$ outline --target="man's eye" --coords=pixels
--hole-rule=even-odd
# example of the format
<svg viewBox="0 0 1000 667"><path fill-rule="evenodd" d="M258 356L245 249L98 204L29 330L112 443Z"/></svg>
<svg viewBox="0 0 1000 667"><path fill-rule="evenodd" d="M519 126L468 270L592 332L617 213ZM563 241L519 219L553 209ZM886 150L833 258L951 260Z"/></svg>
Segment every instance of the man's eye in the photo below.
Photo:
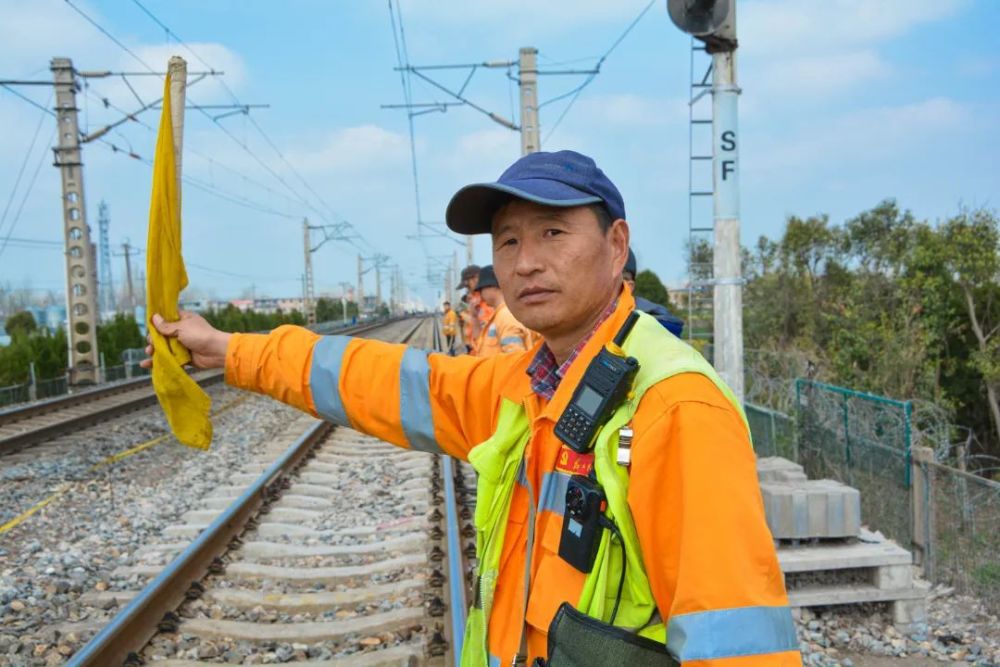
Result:
<svg viewBox="0 0 1000 667"><path fill-rule="evenodd" d="M501 241L500 245L501 247L510 246L516 245L517 241L513 238L509 238L502 241Z"/></svg>
<svg viewBox="0 0 1000 667"><path fill-rule="evenodd" d="M551 228L553 229L547 229L544 233L545 237L550 237L560 235L564 233L563 230L559 229Z"/></svg>

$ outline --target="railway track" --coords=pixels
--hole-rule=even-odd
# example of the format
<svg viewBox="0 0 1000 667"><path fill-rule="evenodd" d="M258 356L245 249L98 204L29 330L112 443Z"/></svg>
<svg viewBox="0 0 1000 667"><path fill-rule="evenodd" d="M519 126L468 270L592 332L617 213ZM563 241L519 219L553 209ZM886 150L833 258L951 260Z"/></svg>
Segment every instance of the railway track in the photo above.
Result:
<svg viewBox="0 0 1000 667"><path fill-rule="evenodd" d="M155 404L157 400L148 376L50 399L11 409L0 411L0 454L16 451L37 443L48 441L58 436ZM200 385L207 386L223 381L224 373L217 371L196 372L193 376ZM357 335L385 326L386 322L380 322L339 329L340 333Z"/></svg>
<svg viewBox="0 0 1000 667"><path fill-rule="evenodd" d="M352 431L302 416L262 454L207 497L178 524L164 529L160 542L142 548L140 564L119 570L109 590L89 594L94 607L125 606L100 633L70 659L69 665L148 664L171 667L252 662L308 662L309 667L374 667L384 665L441 665L453 663L464 625L465 593L471 574L471 506L467 504L475 485L469 466L418 452L407 452ZM424 348L440 347L436 321L424 319L402 331L401 339Z"/></svg>

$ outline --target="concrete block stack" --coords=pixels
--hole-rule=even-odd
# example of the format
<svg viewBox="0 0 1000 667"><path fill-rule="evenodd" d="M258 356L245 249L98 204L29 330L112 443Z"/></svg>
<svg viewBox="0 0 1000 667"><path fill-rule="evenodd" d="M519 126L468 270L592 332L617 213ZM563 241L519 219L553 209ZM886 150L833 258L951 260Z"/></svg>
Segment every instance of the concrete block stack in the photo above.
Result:
<svg viewBox="0 0 1000 667"><path fill-rule="evenodd" d="M859 491L834 480L809 480L801 466L786 459L772 457L759 459L757 467L768 525L778 545L778 557L789 588L789 600L793 607L808 607L869 602L891 602L895 621L902 630L920 630L926 621L926 583L913 579L911 553L878 533L874 533L861 526ZM860 571L863 581L857 580Z"/></svg>

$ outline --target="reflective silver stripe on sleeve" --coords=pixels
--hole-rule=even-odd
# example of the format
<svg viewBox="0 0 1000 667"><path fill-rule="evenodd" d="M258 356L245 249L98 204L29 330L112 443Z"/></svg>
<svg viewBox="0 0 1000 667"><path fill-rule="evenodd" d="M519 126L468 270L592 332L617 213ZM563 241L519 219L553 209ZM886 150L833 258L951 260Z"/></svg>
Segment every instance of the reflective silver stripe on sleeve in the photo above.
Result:
<svg viewBox="0 0 1000 667"><path fill-rule="evenodd" d="M443 453L435 440L433 418L430 395L430 369L427 352L413 348L407 348L403 355L400 367L400 419L403 431L411 448L430 453Z"/></svg>
<svg viewBox="0 0 1000 667"><path fill-rule="evenodd" d="M500 344L503 346L509 345L516 344L524 345L524 340L519 336L508 336L501 339Z"/></svg>
<svg viewBox="0 0 1000 667"><path fill-rule="evenodd" d="M790 608L786 606L755 606L749 607L714 610L676 615L670 619L667 632L667 647L674 656L682 662L796 651L799 647Z"/></svg>
<svg viewBox="0 0 1000 667"><path fill-rule="evenodd" d="M344 351L353 338L345 336L324 336L314 345L309 383L314 405L318 414L327 420L341 426L350 426L339 390L339 380Z"/></svg>

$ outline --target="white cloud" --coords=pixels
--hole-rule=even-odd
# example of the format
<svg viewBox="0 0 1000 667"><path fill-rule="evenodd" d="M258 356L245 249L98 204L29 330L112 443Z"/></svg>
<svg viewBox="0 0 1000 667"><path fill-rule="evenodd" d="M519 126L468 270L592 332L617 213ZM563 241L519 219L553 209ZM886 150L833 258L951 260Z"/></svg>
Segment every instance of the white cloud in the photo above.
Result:
<svg viewBox="0 0 1000 667"><path fill-rule="evenodd" d="M687 100L680 98L659 98L629 93L619 94L596 95L581 100L576 111L579 115L586 116L596 124L632 127L649 127L688 121Z"/></svg>
<svg viewBox="0 0 1000 667"><path fill-rule="evenodd" d="M950 98L936 97L911 104L870 108L844 114L828 122L807 123L781 136L752 135L746 139L744 157L745 174L752 178L786 178L793 173L800 178L809 178L812 171L833 166L870 169L872 163L890 159L898 162L918 148L926 153L929 144L942 137L953 137L956 132L968 130L974 114L971 109Z"/></svg>
<svg viewBox="0 0 1000 667"><path fill-rule="evenodd" d="M112 42L62 0L12 0L4 3L4 17L0 24L0 60L3 64L4 74L46 80L50 79L49 63L52 57L71 57L75 68L84 71L147 71L141 62ZM225 73L224 77L208 77L191 87L191 98L198 103L218 103L231 101L221 84L223 78L231 90L238 91L246 79L246 68L240 56L222 44L191 42L189 47L214 68ZM206 70L205 66L184 47L176 44L148 44L125 32L86 2L77 2L80 9L100 25L104 26L144 62L156 71L165 71L168 59L175 54L186 58L190 72ZM86 79L95 97L105 97L115 104L131 110L139 106L130 90L119 77ZM129 83L146 102L157 99L162 93L164 83L157 77L130 77Z"/></svg>
<svg viewBox="0 0 1000 667"><path fill-rule="evenodd" d="M500 2L493 0L465 0L458 10L455 4L438 0L407 0L402 6L405 21L411 17L430 23L458 23L481 24L485 22L521 22L565 28L586 24L634 17L646 4L645 0L633 0L613 2L606 0L548 0L544 3L533 0L507 0Z"/></svg>
<svg viewBox="0 0 1000 667"><path fill-rule="evenodd" d="M968 0L761 0L740 5L738 27L742 53L749 54L782 54L789 58L819 51L836 50L881 42L897 37L922 24L931 23L953 15L968 4Z"/></svg>
<svg viewBox="0 0 1000 667"><path fill-rule="evenodd" d="M505 168L510 165L512 156L520 155L520 142L519 133L499 127L491 127L459 135L451 146L440 148L422 160L428 167L422 171L429 175L431 171L442 172L443 180L449 183L454 182L463 185L467 182L496 179Z"/></svg>
<svg viewBox="0 0 1000 667"><path fill-rule="evenodd" d="M81 26L82 19L60 0L16 0L4 3L3 19L0 23L0 59L4 64L5 74L31 75L46 79L49 75L48 64L52 57L93 51L91 29L85 25ZM79 4L90 15L99 19L100 15L83 3Z"/></svg>
<svg viewBox="0 0 1000 667"><path fill-rule="evenodd" d="M392 165L399 166L407 161L409 148L407 139L404 135L395 133L373 124L343 128L332 131L314 147L297 149L288 153L288 160L300 170L308 172L333 171L354 173L368 172Z"/></svg>
<svg viewBox="0 0 1000 667"><path fill-rule="evenodd" d="M763 64L744 77L750 95L771 97L775 94L802 97L824 97L836 95L859 85L887 78L893 69L873 50L867 49L861 51L776 60Z"/></svg>

